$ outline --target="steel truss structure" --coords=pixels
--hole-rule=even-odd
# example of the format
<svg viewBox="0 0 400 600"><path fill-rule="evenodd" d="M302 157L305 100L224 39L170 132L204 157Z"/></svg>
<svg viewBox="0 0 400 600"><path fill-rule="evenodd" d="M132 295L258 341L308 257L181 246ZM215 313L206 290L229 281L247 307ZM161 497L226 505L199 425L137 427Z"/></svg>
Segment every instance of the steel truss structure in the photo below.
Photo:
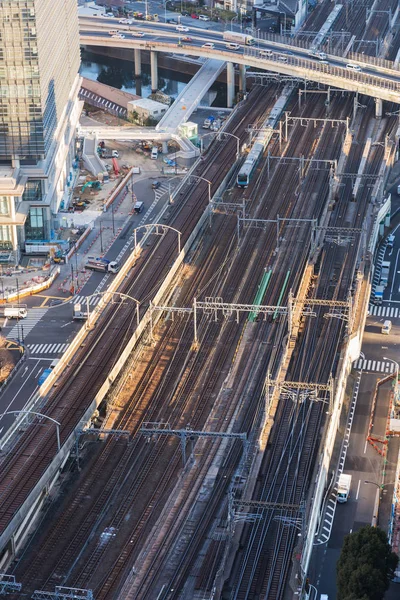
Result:
<svg viewBox="0 0 400 600"><path fill-rule="evenodd" d="M14 575L9 575L1 572L0 577L0 596L3 595L13 594L20 591L22 587L22 584L17 582Z"/></svg>
<svg viewBox="0 0 400 600"><path fill-rule="evenodd" d="M288 124L293 123L300 122L300 125L306 127L311 123L314 123L314 129L320 123L324 124L326 123L330 123L332 128L338 125L345 125L347 134L349 132L350 124L350 117L347 117L345 120L341 119L317 118L309 117L297 117L291 116L289 112L285 110L285 142L288 138Z"/></svg>
<svg viewBox="0 0 400 600"><path fill-rule="evenodd" d="M315 317L316 313L311 308L318 306L326 306L330 311L324 314L324 318L338 318L348 323L349 328L352 322L352 303L350 295L348 301L337 301L326 299L309 298L305 299L296 299L289 290L288 305L263 305L230 303L224 302L221 297L206 297L204 301L199 301L194 297L192 307L178 307L163 305L155 305L150 302L150 329L151 339L154 339L153 332L153 319L152 315L154 311L167 312L181 316L194 313L194 348L198 347L198 335L197 312L202 311L205 315L214 316L214 320L218 323L218 317L230 318L233 314L237 317L235 322L239 323L241 313L251 313L255 315L263 315L265 320L268 316L288 315L288 326L290 335L293 328L294 320L303 317Z"/></svg>
<svg viewBox="0 0 400 600"><path fill-rule="evenodd" d="M308 399L312 402L327 402L326 398L318 396L321 392L329 394L329 414L332 414L334 393L334 382L333 377L330 377L329 382L326 384L308 382L290 381L280 381L270 379L270 374L268 371L266 378L265 388L266 390L266 406L270 406L271 397L270 388L276 389L281 397L288 398L295 402L303 403Z"/></svg>
<svg viewBox="0 0 400 600"><path fill-rule="evenodd" d="M81 589L75 588L71 588L60 586L56 586L55 592L49 592L45 591L35 590L32 596L31 595L32 600L94 600L94 598L92 590Z"/></svg>
<svg viewBox="0 0 400 600"><path fill-rule="evenodd" d="M317 226L315 230L323 232L323 242L334 243L340 246L342 245L346 245L355 241L357 237L357 234L362 234L364 229L356 228L330 227L328 226Z"/></svg>
<svg viewBox="0 0 400 600"><path fill-rule="evenodd" d="M193 449L194 451L194 443L195 438L228 439L238 439L242 440L245 446L247 439L247 433L241 433L217 432L200 431L188 429L171 429L168 423L162 423L144 422L139 431L145 436L149 437L163 435L179 437L182 454L183 465L185 468L186 462L186 445L188 440L190 444L190 455L192 463L194 459Z"/></svg>
<svg viewBox="0 0 400 600"><path fill-rule="evenodd" d="M130 432L126 430L108 429L86 428L88 429L79 429L75 430L75 447L76 461L79 470L79 444L80 438L84 435L88 435L93 434L97 436L104 435L110 435L115 436L117 440L121 437L126 437L129 443L130 437Z"/></svg>
<svg viewBox="0 0 400 600"><path fill-rule="evenodd" d="M243 197L241 204L233 202L224 201L221 197L213 198L210 204L210 209L212 213L215 213L227 215L234 215L241 210L244 215L245 209L246 201ZM249 201L249 199L246 200Z"/></svg>
<svg viewBox="0 0 400 600"><path fill-rule="evenodd" d="M315 247L315 235L317 220L315 219L298 219L281 217L277 215L276 219L256 219L244 216L245 214L241 215L238 212L237 217L237 231L238 245L240 241L240 224L242 223L244 229L251 227L260 229L263 229L270 224L275 224L276 228L276 248L279 249L281 239L281 224L284 223L288 226L298 226L304 223L311 223L310 236L311 252Z"/></svg>

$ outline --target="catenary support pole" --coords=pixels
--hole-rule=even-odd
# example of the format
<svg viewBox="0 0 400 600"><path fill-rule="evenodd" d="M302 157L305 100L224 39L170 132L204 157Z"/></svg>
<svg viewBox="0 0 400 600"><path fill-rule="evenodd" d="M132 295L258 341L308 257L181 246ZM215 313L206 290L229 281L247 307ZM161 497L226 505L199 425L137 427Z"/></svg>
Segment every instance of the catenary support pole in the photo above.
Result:
<svg viewBox="0 0 400 600"><path fill-rule="evenodd" d="M234 81L235 83L234 74L234 67L233 63L229 62L227 62L227 105L228 109L233 107L234 97Z"/></svg>

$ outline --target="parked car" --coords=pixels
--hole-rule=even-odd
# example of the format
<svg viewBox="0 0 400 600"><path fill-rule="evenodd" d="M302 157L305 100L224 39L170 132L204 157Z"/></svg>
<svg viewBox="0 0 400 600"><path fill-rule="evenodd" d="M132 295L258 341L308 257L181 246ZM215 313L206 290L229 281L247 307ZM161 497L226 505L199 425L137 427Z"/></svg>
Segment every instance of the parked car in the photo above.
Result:
<svg viewBox="0 0 400 600"><path fill-rule="evenodd" d="M152 189L156 190L156 189L160 188L161 184L159 180L158 182L157 180L152 183Z"/></svg>
<svg viewBox="0 0 400 600"><path fill-rule="evenodd" d="M191 15L190 13L186 11L182 11L181 15L185 17L190 17Z"/></svg>
<svg viewBox="0 0 400 600"><path fill-rule="evenodd" d="M167 22L169 24L173 24L178 25L178 23L176 19L167 19L166 23Z"/></svg>
<svg viewBox="0 0 400 600"><path fill-rule="evenodd" d="M198 20L206 21L210 21L210 17L206 15L201 14L198 18L200 19Z"/></svg>
<svg viewBox="0 0 400 600"><path fill-rule="evenodd" d="M199 16L197 14L193 13L190 15L192 19L199 19Z"/></svg>

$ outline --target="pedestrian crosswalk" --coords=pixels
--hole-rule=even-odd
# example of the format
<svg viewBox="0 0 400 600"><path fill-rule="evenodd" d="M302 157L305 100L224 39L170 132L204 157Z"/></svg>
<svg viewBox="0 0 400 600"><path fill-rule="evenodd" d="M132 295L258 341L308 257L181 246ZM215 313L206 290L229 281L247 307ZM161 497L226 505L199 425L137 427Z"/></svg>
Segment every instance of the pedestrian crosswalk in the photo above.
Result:
<svg viewBox="0 0 400 600"><path fill-rule="evenodd" d="M394 318L398 318L400 309L397 307L384 306L380 306L370 305L369 307L369 311L370 315L383 317Z"/></svg>
<svg viewBox="0 0 400 600"><path fill-rule="evenodd" d="M81 303L86 305L87 303L87 296L82 295L78 295L73 298L72 303L75 304ZM93 306L97 305L100 300L101 296L91 296L89 300L89 306Z"/></svg>
<svg viewBox="0 0 400 600"><path fill-rule="evenodd" d="M164 195L169 191L169 187L167 184L163 183L162 183L160 187L156 190L155 191L155 196L157 201Z"/></svg>
<svg viewBox="0 0 400 600"><path fill-rule="evenodd" d="M382 361L363 359L360 358L352 364L355 369L361 369L365 371L372 371L387 374L393 373L395 369L395 364L391 361Z"/></svg>
<svg viewBox="0 0 400 600"><path fill-rule="evenodd" d="M68 343L51 343L47 344L41 343L34 344L28 344L28 349L31 355L36 354L42 355L45 354L61 354L66 351L70 344Z"/></svg>
<svg viewBox="0 0 400 600"><path fill-rule="evenodd" d="M34 309L28 310L28 314L26 318L18 321L10 330L7 335L7 339L18 339L20 340L25 339L28 334L35 326L41 319L48 309L47 308L39 309Z"/></svg>

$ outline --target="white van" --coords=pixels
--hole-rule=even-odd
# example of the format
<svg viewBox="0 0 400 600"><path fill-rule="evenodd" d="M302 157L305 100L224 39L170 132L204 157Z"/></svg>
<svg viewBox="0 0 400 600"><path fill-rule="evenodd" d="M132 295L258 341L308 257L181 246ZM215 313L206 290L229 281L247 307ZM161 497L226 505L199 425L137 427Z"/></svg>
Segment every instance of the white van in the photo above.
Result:
<svg viewBox="0 0 400 600"><path fill-rule="evenodd" d="M155 146L153 146L151 152L151 159L156 160L157 160L158 156L158 148Z"/></svg>
<svg viewBox="0 0 400 600"><path fill-rule="evenodd" d="M210 21L210 17L209 17L206 15L204 15L200 14L199 16L199 20L206 21Z"/></svg>
<svg viewBox="0 0 400 600"><path fill-rule="evenodd" d="M383 324L381 329L381 333L384 334L389 335L392 327L392 322L389 320L385 320Z"/></svg>
<svg viewBox="0 0 400 600"><path fill-rule="evenodd" d="M273 55L273 51L269 50L261 50L259 51L259 55L260 57L264 57L271 58Z"/></svg>
<svg viewBox="0 0 400 600"><path fill-rule="evenodd" d="M11 306L9 307L5 307L4 312L4 316L8 318L11 318L22 319L26 318L28 313L26 307L16 306Z"/></svg>
<svg viewBox="0 0 400 600"><path fill-rule="evenodd" d="M238 50L242 47L239 44L231 42L230 42L226 44L226 48L232 50Z"/></svg>
<svg viewBox="0 0 400 600"><path fill-rule="evenodd" d="M362 70L362 69L359 65L355 64L352 64L350 63L346 65L346 69L358 72L361 72Z"/></svg>

